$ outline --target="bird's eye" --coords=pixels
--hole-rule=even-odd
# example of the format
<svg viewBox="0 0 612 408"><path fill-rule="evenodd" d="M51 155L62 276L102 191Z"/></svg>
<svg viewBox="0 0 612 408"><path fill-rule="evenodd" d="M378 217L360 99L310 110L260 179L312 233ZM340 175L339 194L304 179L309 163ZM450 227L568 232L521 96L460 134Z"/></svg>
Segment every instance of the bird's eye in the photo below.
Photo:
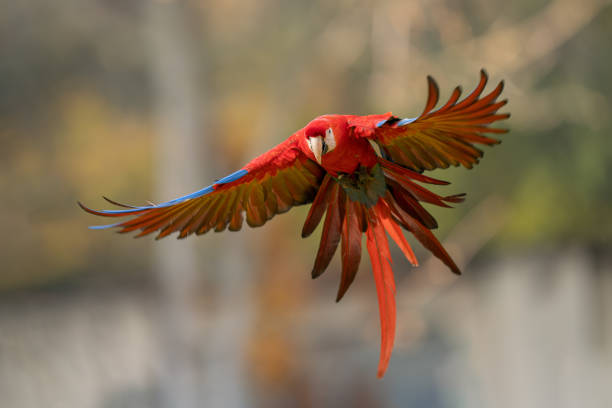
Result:
<svg viewBox="0 0 612 408"><path fill-rule="evenodd" d="M334 133L332 129L333 128L327 128L325 133L324 142L324 148L326 152L330 152L334 150L336 146L336 142Z"/></svg>

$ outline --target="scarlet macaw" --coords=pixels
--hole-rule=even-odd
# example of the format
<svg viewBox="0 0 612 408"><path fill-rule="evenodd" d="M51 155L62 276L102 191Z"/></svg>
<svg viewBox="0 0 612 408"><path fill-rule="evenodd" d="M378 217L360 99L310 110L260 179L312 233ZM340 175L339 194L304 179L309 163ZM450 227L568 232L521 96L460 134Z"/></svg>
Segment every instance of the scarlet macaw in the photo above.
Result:
<svg viewBox="0 0 612 408"><path fill-rule="evenodd" d="M480 97L488 80L486 73L481 69L480 82L472 93L459 102L461 87L455 88L446 104L434 111L439 94L436 82L428 76L428 99L423 113L416 118L402 119L389 113L365 116L345 115L323 115L313 120L282 143L248 163L241 169L198 191L161 204L134 207L108 201L125 209L96 211L79 204L88 213L106 217L131 216L128 220L113 224L90 227L96 229L119 227L122 233L139 230L138 237L158 231L157 240L179 230L178 239L194 233L201 235L213 229L218 232L227 228L232 231L240 230L245 212L247 224L252 227L260 226L277 214L288 211L292 206L312 203L302 230L302 237L308 237L326 214L321 239L311 276L315 278L325 272L341 240L342 273L336 300L340 300L354 280L361 258L361 237L364 232L376 284L382 333L378 377L383 377L389 362L395 335L395 285L386 233L393 239L410 262L416 266L417 260L400 227L409 231L429 250L455 273L460 275L460 270L430 230L437 228L437 222L419 203L424 202L443 207L463 201L465 194L438 196L415 182L443 185L450 183L422 175L423 171L461 165L470 169L484 155L474 144L493 145L500 141L484 135L488 133L504 133L508 130L487 127L493 122L508 118L510 114L497 114L498 109L506 104L508 100L496 101L503 88L503 80L490 94Z"/></svg>

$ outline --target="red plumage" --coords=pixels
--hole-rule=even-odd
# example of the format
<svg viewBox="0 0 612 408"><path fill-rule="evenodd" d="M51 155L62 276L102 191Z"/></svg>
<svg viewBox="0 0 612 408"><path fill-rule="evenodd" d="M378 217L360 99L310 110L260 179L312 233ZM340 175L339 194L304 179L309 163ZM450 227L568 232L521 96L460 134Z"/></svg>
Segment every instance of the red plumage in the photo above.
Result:
<svg viewBox="0 0 612 408"><path fill-rule="evenodd" d="M211 231L240 230L245 214L248 225L254 227L262 225L275 215L289 210L292 206L312 203L302 230L302 237L308 237L324 217L322 234L312 273L314 279L325 271L337 249L341 245L342 270L337 302L342 298L355 278L361 258L361 237L365 234L377 290L381 323L381 351L378 376L383 377L389 362L395 334L395 289L387 234L394 240L409 261L416 266L417 260L400 227L410 232L429 250L455 273L460 274L460 270L431 231L438 223L422 206L422 202L444 207L463 201L464 194L439 196L417 183L444 185L449 183L423 175L422 171L461 165L470 169L484 155L474 144L493 145L500 142L485 135L507 131L489 127L492 122L508 118L510 114L495 114L507 101L496 101L504 86L501 82L489 95L481 96L487 81L487 75L482 70L480 82L472 93L459 102L461 91L457 86L446 104L434 111L439 94L435 81L428 76L429 95L422 115L413 119L401 119L389 113L369 116L339 115L325 115L315 119L284 142L250 162L237 172L199 191L163 204L133 207L106 200L124 209L108 211L96 211L79 204L86 212L105 217L132 217L126 221L94 228L118 227L122 233L139 230L138 237L158 230L158 239L179 231L179 238ZM378 145L379 156L373 146Z"/></svg>

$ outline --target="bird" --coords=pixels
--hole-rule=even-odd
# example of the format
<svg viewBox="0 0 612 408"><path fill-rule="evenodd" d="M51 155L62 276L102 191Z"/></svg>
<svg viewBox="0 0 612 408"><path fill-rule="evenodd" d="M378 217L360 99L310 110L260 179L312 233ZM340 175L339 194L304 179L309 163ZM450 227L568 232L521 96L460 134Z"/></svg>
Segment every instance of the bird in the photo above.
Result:
<svg viewBox="0 0 612 408"><path fill-rule="evenodd" d="M392 239L412 265L418 266L416 257L402 230L407 231L455 274L462 274L459 268L432 232L438 225L434 217L423 207L422 202L444 208L462 202L466 194L438 195L422 185L447 185L451 183L425 175L426 171L452 166L470 169L484 156L480 146L492 146L501 142L492 135L505 133L509 130L489 126L495 122L509 118L509 113L496 113L508 100L498 100L504 85L503 80L488 94L483 93L489 78L483 68L476 88L461 100L461 86L454 88L447 102L436 110L440 92L435 80L427 75L427 100L421 115L411 118L402 118L389 113L362 116L329 114L317 117L277 146L252 160L239 170L202 189L164 203L139 206L129 206L104 197L106 201L121 208L110 210L94 210L78 202L83 211L102 217L129 217L119 222L89 227L93 229L119 228L120 233L139 231L136 238L157 232L156 240L178 232L178 238L226 230L239 231L245 219L249 227L259 227L275 216L299 205L311 204L301 232L303 238L310 236L324 218L320 241L311 274L315 279L326 270L339 246L341 254L341 275L336 301L341 300L354 280L362 257L362 234L366 235L366 248L369 254L379 307L381 338L377 376L382 379L388 367L393 347L396 327L395 285L388 236Z"/></svg>

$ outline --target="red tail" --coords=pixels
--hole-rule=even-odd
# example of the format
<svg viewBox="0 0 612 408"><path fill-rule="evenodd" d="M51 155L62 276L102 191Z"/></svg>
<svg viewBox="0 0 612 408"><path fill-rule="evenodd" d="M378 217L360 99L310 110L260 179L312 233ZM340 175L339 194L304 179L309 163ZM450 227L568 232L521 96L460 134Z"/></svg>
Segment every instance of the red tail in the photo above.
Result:
<svg viewBox="0 0 612 408"><path fill-rule="evenodd" d="M312 274L314 279L326 270L341 240L342 272L336 301L342 298L355 278L361 258L361 237L365 231L367 249L369 253L377 292L381 326L381 347L378 374L379 379L384 375L389 363L395 337L396 323L395 283L391 264L392 263L387 234L392 238L410 262L416 266L418 262L400 227L409 231L428 249L455 273L460 273L459 269L430 230L438 226L436 221L422 206L420 202L426 202L441 206L462 201L464 195L440 196L415 183L415 181L433 184L445 184L445 182L431 178L396 165L380 158L387 188L374 207L352 199L330 174L325 177L304 224L302 236L310 235L326 213L320 244Z"/></svg>
<svg viewBox="0 0 612 408"><path fill-rule="evenodd" d="M383 201L379 201L377 205L371 208L369 212L369 227L366 233L366 244L371 260L373 273L376 285L379 308L381 331L381 346L380 357L377 375L379 378L383 377L388 366L391 355L395 337L396 308L395 299L395 285L393 273L391 266L391 258L383 220L386 218Z"/></svg>

